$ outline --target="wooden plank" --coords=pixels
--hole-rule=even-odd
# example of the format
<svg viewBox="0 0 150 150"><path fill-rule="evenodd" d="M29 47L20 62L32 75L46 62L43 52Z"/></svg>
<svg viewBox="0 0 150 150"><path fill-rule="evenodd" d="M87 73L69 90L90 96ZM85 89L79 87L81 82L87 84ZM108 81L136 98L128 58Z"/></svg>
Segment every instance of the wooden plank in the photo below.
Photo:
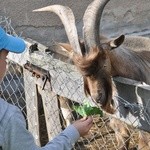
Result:
<svg viewBox="0 0 150 150"><path fill-rule="evenodd" d="M49 90L42 90L42 87L38 86L38 90L41 95L42 100L44 109L46 124L48 135L49 140L51 140L62 131L60 122L59 113L58 103L57 99L57 95L53 92Z"/></svg>
<svg viewBox="0 0 150 150"><path fill-rule="evenodd" d="M24 79L25 93L26 107L27 111L27 115L28 129L32 134L34 137L35 141L38 146L40 146L40 142L39 125L38 109L37 92L36 85L33 78L29 72L30 71L28 71L24 69L23 71L24 73Z"/></svg>

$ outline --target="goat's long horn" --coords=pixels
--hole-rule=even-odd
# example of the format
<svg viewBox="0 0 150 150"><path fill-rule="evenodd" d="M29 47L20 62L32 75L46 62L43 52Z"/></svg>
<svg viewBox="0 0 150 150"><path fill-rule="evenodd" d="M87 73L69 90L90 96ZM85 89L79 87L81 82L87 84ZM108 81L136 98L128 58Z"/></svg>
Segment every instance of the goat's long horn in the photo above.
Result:
<svg viewBox="0 0 150 150"><path fill-rule="evenodd" d="M87 53L88 53L91 48L98 46L100 46L100 42L99 31L100 21L102 14L103 10L105 6L109 1L110 0L94 0L94 1L90 3L85 12L83 18L83 25L84 23L83 29L83 33L85 45Z"/></svg>
<svg viewBox="0 0 150 150"><path fill-rule="evenodd" d="M67 36L68 36L68 39L75 53L77 53L81 55L82 55L81 48L80 48L78 36L77 31L75 24L75 18L73 13L71 9L68 7L60 5L52 5L50 6L45 7L38 9L32 11L34 12L49 11L54 13L58 15L62 22L65 28Z"/></svg>

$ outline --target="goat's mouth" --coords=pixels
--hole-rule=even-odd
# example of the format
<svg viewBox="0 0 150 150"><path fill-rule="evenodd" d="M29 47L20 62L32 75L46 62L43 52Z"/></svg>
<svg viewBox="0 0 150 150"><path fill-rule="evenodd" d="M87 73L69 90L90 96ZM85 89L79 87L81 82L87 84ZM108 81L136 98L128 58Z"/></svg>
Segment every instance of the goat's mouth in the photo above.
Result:
<svg viewBox="0 0 150 150"><path fill-rule="evenodd" d="M108 113L112 114L116 113L115 112L114 100L113 100L111 96L111 99L108 95L107 99L104 95L99 96L101 97L94 98L91 96L92 99L96 106L101 108Z"/></svg>
<svg viewBox="0 0 150 150"><path fill-rule="evenodd" d="M116 108L113 100L112 98L107 104L106 106L102 107L100 108L102 108L107 112L110 114L114 114L116 112Z"/></svg>
<svg viewBox="0 0 150 150"><path fill-rule="evenodd" d="M105 106L106 100L105 94L99 93L101 94L94 94L90 95L92 100L96 105L101 107Z"/></svg>

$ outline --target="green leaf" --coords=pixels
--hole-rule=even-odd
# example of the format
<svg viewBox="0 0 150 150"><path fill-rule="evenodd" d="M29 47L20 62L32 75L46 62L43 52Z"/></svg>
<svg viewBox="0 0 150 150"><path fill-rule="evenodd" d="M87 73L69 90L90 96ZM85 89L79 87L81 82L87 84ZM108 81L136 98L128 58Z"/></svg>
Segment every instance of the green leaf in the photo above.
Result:
<svg viewBox="0 0 150 150"><path fill-rule="evenodd" d="M86 116L95 115L99 114L102 118L103 114L103 113L101 109L97 107L92 107L89 103L85 103L85 104L78 106L73 106L73 109L83 117Z"/></svg>

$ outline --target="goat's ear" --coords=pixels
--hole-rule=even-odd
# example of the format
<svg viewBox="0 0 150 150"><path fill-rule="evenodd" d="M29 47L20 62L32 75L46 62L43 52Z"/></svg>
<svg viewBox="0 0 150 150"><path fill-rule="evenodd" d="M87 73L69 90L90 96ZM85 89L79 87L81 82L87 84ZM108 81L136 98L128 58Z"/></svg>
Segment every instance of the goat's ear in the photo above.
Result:
<svg viewBox="0 0 150 150"><path fill-rule="evenodd" d="M64 51L71 52L73 52L73 50L70 44L68 43L58 43L58 45L62 47Z"/></svg>
<svg viewBox="0 0 150 150"><path fill-rule="evenodd" d="M125 37L126 36L122 35L117 38L110 41L109 44L112 50L113 49L119 47L124 41Z"/></svg>
<svg viewBox="0 0 150 150"><path fill-rule="evenodd" d="M69 53L73 52L73 50L70 44L68 43L58 43L59 45L60 46L64 49L62 50L69 52ZM84 41L79 40L79 42L83 56L85 54L85 50Z"/></svg>

